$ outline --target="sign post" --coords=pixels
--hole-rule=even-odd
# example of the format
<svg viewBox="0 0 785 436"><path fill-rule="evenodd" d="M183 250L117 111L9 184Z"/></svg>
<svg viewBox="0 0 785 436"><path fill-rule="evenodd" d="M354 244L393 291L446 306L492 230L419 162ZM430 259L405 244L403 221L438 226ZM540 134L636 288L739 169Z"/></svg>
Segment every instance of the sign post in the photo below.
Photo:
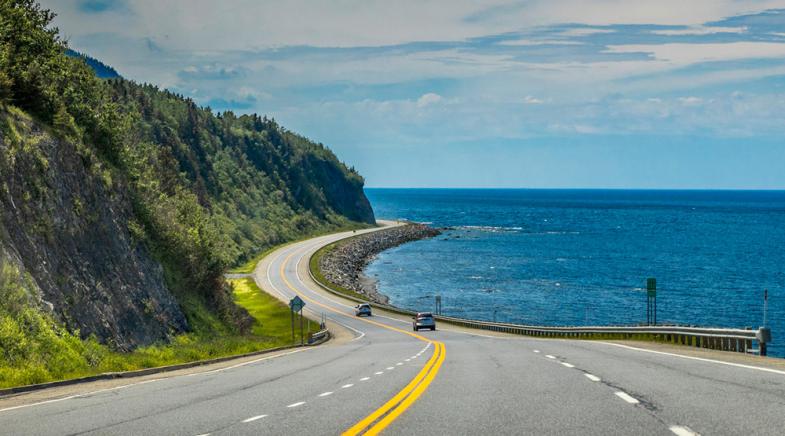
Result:
<svg viewBox="0 0 785 436"><path fill-rule="evenodd" d="M441 297L440 295L436 295L435 298L435 312L437 315L441 315L442 311L442 306Z"/></svg>
<svg viewBox="0 0 785 436"><path fill-rule="evenodd" d="M291 323L292 331L292 343L295 339L294 316L294 312L299 312L300 318L300 324L301 346L304 342L303 331L303 319L302 312L305 302L298 296L296 296L290 300L289 305L291 313L292 325Z"/></svg>
<svg viewBox="0 0 785 436"><path fill-rule="evenodd" d="M656 278L647 278L647 325L656 325L657 321L657 314L656 291Z"/></svg>

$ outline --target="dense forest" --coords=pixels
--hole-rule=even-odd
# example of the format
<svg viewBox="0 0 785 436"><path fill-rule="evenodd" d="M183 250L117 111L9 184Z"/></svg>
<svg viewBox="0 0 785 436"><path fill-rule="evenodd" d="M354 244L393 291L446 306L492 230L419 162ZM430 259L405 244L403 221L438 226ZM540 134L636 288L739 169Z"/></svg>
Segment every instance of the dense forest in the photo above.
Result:
<svg viewBox="0 0 785 436"><path fill-rule="evenodd" d="M123 350L167 340L184 331L244 331L247 316L234 303L221 275L229 268L274 245L320 231L373 224L374 216L363 190L364 179L326 148L286 129L265 116L213 112L180 95L120 78L100 79L82 56L74 56L51 23L54 14L30 0L0 0L0 264L0 292L14 293L0 296L0 343L5 359L29 359L29 352L18 342L31 334L32 318L40 315L64 329Z"/></svg>

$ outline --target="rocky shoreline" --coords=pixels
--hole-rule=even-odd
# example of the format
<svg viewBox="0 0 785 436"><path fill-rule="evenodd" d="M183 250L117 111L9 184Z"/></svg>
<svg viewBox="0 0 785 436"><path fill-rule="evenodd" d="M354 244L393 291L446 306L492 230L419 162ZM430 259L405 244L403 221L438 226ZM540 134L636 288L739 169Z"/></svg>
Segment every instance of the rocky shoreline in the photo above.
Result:
<svg viewBox="0 0 785 436"><path fill-rule="evenodd" d="M407 224L361 235L340 243L322 257L319 261L319 267L322 273L327 280L342 287L366 296L369 300L380 303L388 303L389 298L378 291L376 281L364 275L363 271L378 253L405 243L437 236L441 234L440 230L421 224Z"/></svg>

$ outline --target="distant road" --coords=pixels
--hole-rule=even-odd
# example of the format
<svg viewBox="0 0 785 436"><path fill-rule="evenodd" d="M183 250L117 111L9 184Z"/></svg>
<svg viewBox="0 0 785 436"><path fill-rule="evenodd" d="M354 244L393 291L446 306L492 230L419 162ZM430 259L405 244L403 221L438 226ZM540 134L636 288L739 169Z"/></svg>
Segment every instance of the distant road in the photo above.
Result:
<svg viewBox="0 0 785 436"><path fill-rule="evenodd" d="M316 435L383 431L388 434L471 435L503 434L608 435L762 434L781 435L785 426L785 371L708 360L602 342L497 336L455 329L442 324L437 332L412 332L410 320L391 314L377 313L369 319L354 317L350 302L323 292L307 277L308 256L323 245L352 234L352 232L316 238L281 248L261 262L255 273L256 282L283 301L300 294L313 314L325 314L338 337L324 346L289 351L212 371L159 379L4 411L0 402L0 435L124 434L229 435L288 434Z"/></svg>

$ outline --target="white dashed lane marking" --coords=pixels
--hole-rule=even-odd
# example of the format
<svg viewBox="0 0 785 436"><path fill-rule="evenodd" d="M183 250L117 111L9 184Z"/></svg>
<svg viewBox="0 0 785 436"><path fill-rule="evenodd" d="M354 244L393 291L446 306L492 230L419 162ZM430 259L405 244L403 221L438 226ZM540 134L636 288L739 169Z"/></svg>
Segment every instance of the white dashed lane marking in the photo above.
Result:
<svg viewBox="0 0 785 436"><path fill-rule="evenodd" d="M318 395L320 397L325 397L331 395L333 392L328 391Z"/></svg>
<svg viewBox="0 0 785 436"><path fill-rule="evenodd" d="M387 367L386 370L389 370L387 371L392 370L395 368L391 366L392 367Z"/></svg>
<svg viewBox="0 0 785 436"><path fill-rule="evenodd" d="M537 349L533 350L534 353L540 353L540 350L535 350Z"/></svg>
<svg viewBox="0 0 785 436"><path fill-rule="evenodd" d="M241 422L246 423L248 423L256 421L263 418L267 417L269 415L258 415L244 420Z"/></svg>
<svg viewBox="0 0 785 436"><path fill-rule="evenodd" d="M302 401L300 402L294 403L287 406L287 408L293 408L298 407L305 404L307 402Z"/></svg>
<svg viewBox="0 0 785 436"><path fill-rule="evenodd" d="M370 377L364 377L359 380L361 381L366 381L370 379Z"/></svg>
<svg viewBox="0 0 785 436"><path fill-rule="evenodd" d="M555 356L551 355L546 355L547 358L551 359L555 359Z"/></svg>
<svg viewBox="0 0 785 436"><path fill-rule="evenodd" d="M397 364L396 362L396 366L400 366L404 364L402 362L398 362Z"/></svg>
<svg viewBox="0 0 785 436"><path fill-rule="evenodd" d="M601 379L598 377L594 375L587 373L586 372L585 377L586 377L590 380L595 382L599 382Z"/></svg>
<svg viewBox="0 0 785 436"><path fill-rule="evenodd" d="M673 433L679 436L700 436L699 433L695 432L689 428L685 426L680 426L674 425L669 428Z"/></svg>
<svg viewBox="0 0 785 436"><path fill-rule="evenodd" d="M633 404L638 404L640 400L638 400L626 393L622 391L619 391L614 394L628 403Z"/></svg>
<svg viewBox="0 0 785 436"><path fill-rule="evenodd" d="M568 368L574 368L574 365L571 364L566 362L561 362L562 365Z"/></svg>
<svg viewBox="0 0 785 436"><path fill-rule="evenodd" d="M377 371L379 372L375 372L375 375L381 375L385 372L381 371Z"/></svg>
<svg viewBox="0 0 785 436"><path fill-rule="evenodd" d="M352 384L347 384L345 385L344 385L340 388L345 389L350 388L354 385Z"/></svg>

